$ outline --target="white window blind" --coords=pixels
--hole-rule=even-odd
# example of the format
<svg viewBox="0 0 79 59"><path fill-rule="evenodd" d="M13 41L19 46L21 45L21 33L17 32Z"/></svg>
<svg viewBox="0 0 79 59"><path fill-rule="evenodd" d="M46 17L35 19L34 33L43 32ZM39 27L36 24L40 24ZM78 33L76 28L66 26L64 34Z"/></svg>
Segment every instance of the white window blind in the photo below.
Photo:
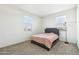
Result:
<svg viewBox="0 0 79 59"><path fill-rule="evenodd" d="M25 32L27 30L30 30L28 31L32 30L32 17L30 16L24 16L24 28Z"/></svg>
<svg viewBox="0 0 79 59"><path fill-rule="evenodd" d="M61 29L65 29L66 23L66 16L60 16L56 17L56 24L57 28Z"/></svg>

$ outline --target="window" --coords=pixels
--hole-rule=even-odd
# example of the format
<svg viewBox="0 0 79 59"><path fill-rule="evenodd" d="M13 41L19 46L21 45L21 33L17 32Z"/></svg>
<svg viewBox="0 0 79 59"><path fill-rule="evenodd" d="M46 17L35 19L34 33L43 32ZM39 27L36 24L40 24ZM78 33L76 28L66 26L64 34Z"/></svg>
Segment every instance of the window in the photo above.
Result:
<svg viewBox="0 0 79 59"><path fill-rule="evenodd" d="M31 31L32 29L32 17L30 16L24 16L24 31Z"/></svg>
<svg viewBox="0 0 79 59"><path fill-rule="evenodd" d="M58 29L65 29L66 23L66 16L59 16L57 17L56 18L56 23L58 24L56 24Z"/></svg>

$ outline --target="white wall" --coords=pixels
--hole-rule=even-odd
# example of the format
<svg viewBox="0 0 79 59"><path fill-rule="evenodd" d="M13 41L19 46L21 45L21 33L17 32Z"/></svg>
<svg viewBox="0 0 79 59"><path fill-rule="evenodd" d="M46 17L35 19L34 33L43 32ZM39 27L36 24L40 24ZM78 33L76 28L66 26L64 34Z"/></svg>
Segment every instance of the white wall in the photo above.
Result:
<svg viewBox="0 0 79 59"><path fill-rule="evenodd" d="M41 33L42 32L41 27L42 23L41 25L41 18L35 15L33 15L27 12L14 7L12 7L9 5L0 5L0 48L3 47L7 46L21 42L25 41L30 39L32 34L39 33ZM24 24L23 17L26 16L32 16L33 20L32 31L26 31L25 33L24 28Z"/></svg>
<svg viewBox="0 0 79 59"><path fill-rule="evenodd" d="M77 42L76 35L76 8L72 8L72 9L64 11L57 13L49 15L43 18L44 20L43 28L44 26L44 28L49 27L51 28L56 27L56 17L59 16L66 16L67 28L67 37L68 42L76 43ZM60 40L65 41L65 34L66 32L62 31L60 31Z"/></svg>
<svg viewBox="0 0 79 59"><path fill-rule="evenodd" d="M77 45L79 49L79 5L77 5Z"/></svg>

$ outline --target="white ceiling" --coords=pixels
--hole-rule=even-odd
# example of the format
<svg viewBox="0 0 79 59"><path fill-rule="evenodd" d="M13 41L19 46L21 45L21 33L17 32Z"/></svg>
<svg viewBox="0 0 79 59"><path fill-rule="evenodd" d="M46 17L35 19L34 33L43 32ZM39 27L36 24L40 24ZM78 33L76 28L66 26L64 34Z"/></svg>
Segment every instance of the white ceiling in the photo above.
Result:
<svg viewBox="0 0 79 59"><path fill-rule="evenodd" d="M20 8L29 12L37 15L43 17L48 15L51 14L62 11L70 9L75 7L75 5L69 4L22 4L20 5L19 4L15 5L15 6Z"/></svg>

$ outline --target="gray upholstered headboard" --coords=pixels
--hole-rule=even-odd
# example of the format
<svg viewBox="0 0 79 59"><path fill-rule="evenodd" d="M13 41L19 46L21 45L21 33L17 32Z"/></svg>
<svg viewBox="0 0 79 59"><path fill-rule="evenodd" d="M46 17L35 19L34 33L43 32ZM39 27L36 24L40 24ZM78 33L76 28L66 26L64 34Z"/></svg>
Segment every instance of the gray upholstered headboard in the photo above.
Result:
<svg viewBox="0 0 79 59"><path fill-rule="evenodd" d="M46 28L45 31L45 33L54 33L58 35L59 35L59 30L56 28Z"/></svg>

